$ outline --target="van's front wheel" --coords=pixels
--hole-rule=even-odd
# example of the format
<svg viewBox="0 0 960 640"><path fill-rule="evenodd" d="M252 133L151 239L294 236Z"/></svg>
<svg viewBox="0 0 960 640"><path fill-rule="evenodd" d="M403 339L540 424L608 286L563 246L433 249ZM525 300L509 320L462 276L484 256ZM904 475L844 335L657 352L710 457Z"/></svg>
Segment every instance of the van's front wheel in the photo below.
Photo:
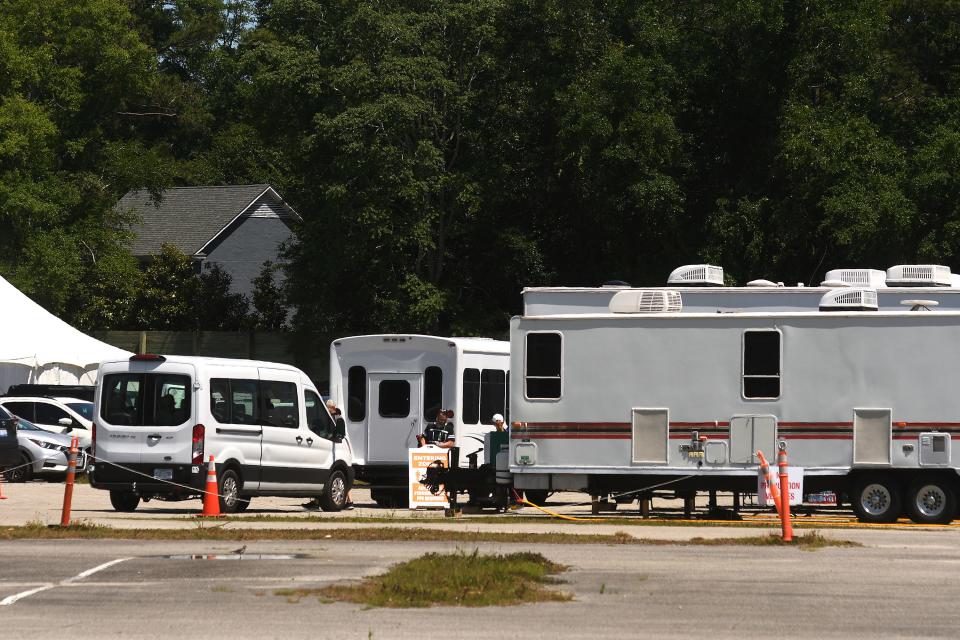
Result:
<svg viewBox="0 0 960 640"><path fill-rule="evenodd" d="M321 510L333 512L342 510L346 505L349 488L346 474L340 469L333 469L328 478L322 494L319 499Z"/></svg>
<svg viewBox="0 0 960 640"><path fill-rule="evenodd" d="M115 510L119 512L134 512L140 502L140 496L130 491L110 490L110 501Z"/></svg>
<svg viewBox="0 0 960 640"><path fill-rule="evenodd" d="M240 495L240 491L241 483L238 475L233 469L227 469L221 473L219 488L219 495L220 509L221 513L235 513L241 510L240 504L241 500Z"/></svg>

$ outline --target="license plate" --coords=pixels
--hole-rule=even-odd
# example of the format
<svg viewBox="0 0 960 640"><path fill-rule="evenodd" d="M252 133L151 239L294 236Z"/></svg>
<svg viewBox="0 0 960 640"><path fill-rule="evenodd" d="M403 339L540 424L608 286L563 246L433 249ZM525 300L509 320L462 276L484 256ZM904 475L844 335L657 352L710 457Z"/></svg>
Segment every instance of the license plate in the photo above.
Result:
<svg viewBox="0 0 960 640"><path fill-rule="evenodd" d="M155 469L153 475L154 479L161 480L172 480L173 476L173 469Z"/></svg>
<svg viewBox="0 0 960 640"><path fill-rule="evenodd" d="M6 437L8 434L7 429L0 429L0 437Z"/></svg>

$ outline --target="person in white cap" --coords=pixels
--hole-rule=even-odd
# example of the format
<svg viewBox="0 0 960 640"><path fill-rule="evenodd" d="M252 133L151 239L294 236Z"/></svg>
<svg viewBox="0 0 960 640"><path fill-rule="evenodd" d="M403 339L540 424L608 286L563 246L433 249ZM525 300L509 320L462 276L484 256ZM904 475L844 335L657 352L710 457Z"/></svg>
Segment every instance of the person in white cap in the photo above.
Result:
<svg viewBox="0 0 960 640"><path fill-rule="evenodd" d="M502 432L506 431L506 427L504 423L504 417L498 413L493 415L492 420L495 428L497 432Z"/></svg>

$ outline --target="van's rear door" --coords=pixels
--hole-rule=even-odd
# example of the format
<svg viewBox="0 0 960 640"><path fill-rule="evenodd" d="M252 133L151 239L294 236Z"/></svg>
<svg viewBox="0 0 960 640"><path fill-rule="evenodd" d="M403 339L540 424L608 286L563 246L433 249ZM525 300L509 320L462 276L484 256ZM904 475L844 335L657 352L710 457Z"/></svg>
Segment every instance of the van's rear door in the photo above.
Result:
<svg viewBox="0 0 960 640"><path fill-rule="evenodd" d="M100 460L126 464L170 465L186 465L191 463L192 434L196 418L193 385L195 377L194 367L190 364L155 361L132 361L124 366L113 369L105 367L101 371L100 392L98 397L96 455ZM168 471L160 470L156 476L160 479L167 479Z"/></svg>

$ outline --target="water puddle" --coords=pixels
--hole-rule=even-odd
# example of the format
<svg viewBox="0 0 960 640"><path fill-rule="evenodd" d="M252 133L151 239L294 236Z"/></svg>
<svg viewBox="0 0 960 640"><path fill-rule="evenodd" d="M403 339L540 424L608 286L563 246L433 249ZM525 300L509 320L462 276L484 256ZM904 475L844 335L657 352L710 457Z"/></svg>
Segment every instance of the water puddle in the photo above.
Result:
<svg viewBox="0 0 960 640"><path fill-rule="evenodd" d="M228 560L248 561L251 560L291 560L308 558L309 556L305 554L270 554L248 553L227 553L223 554L179 554L160 556L164 559L177 560L188 560L205 561Z"/></svg>

